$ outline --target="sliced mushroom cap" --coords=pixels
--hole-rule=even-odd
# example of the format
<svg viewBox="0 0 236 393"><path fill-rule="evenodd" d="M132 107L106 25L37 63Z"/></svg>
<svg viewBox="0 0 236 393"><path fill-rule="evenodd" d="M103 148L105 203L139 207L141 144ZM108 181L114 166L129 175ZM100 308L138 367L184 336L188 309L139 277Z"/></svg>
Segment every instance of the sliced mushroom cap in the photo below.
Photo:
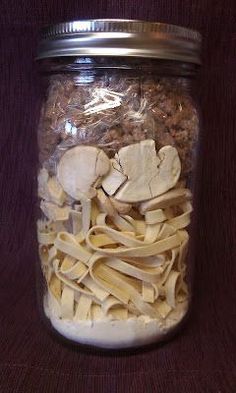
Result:
<svg viewBox="0 0 236 393"><path fill-rule="evenodd" d="M146 140L121 148L115 157L116 165L113 160L110 172L101 185L107 193L119 201L129 203L136 203L148 200L162 194L175 186L179 178L181 170L181 165L177 150L171 146L165 146L159 150L157 155L154 140Z"/></svg>
<svg viewBox="0 0 236 393"><path fill-rule="evenodd" d="M97 179L107 174L110 168L110 160L102 150L92 146L77 146L67 151L62 157L57 168L57 176L58 180L65 191L76 200L80 200L82 195L88 198L94 197L96 193L93 186Z"/></svg>
<svg viewBox="0 0 236 393"><path fill-rule="evenodd" d="M39 197L44 199L47 201L55 203L59 205L60 207L64 203L66 199L66 195L61 186L57 180L55 176L49 177L48 171L44 168L42 168L39 173L38 178L38 193Z"/></svg>
<svg viewBox="0 0 236 393"><path fill-rule="evenodd" d="M55 203L61 206L65 202L66 198L66 194L57 180L55 176L54 176L50 178L49 179L47 185L50 201Z"/></svg>
<svg viewBox="0 0 236 393"><path fill-rule="evenodd" d="M127 176L126 176L122 173L122 169L118 162L117 163L116 159L112 159L110 160L111 164L110 170L107 176L103 179L102 186L106 193L111 196L112 195L117 191L122 184L127 180Z"/></svg>
<svg viewBox="0 0 236 393"><path fill-rule="evenodd" d="M176 149L172 146L163 146L159 151L157 155L158 161L157 173L155 177L150 181L150 190L153 198L162 194L175 186L179 178L181 170L181 165L178 153Z"/></svg>

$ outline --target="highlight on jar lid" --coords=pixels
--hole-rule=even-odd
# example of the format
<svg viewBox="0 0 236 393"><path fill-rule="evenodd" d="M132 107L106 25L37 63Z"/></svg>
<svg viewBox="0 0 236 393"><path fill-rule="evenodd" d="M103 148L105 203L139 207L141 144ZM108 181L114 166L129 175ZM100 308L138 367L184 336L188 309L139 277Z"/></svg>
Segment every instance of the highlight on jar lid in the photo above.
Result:
<svg viewBox="0 0 236 393"><path fill-rule="evenodd" d="M37 59L67 56L120 56L164 59L173 60L197 64L201 64L200 54L201 50L201 34L193 30L175 25L156 22L151 22L136 20L110 19L97 19L95 20L86 20L66 22L49 26L42 30L41 39L39 45Z"/></svg>

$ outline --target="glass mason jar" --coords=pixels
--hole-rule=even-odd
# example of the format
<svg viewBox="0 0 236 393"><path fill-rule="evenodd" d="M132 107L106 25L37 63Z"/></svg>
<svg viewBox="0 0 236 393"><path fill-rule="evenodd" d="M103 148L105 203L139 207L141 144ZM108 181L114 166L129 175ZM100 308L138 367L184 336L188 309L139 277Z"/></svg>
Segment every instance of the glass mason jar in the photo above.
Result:
<svg viewBox="0 0 236 393"><path fill-rule="evenodd" d="M190 218L192 210L193 173L199 126L199 117L196 105L191 95L191 82L200 63L199 55L201 38L197 32L176 26L137 21L115 20L97 20L66 23L50 27L45 30L39 48L39 59L48 82L47 96L43 104L38 132L39 152L38 195L39 199L38 236L40 263L40 305L46 320L55 331L65 338L74 342L105 348L121 348L134 347L162 341L174 333L186 317L191 297L191 260L188 251Z"/></svg>

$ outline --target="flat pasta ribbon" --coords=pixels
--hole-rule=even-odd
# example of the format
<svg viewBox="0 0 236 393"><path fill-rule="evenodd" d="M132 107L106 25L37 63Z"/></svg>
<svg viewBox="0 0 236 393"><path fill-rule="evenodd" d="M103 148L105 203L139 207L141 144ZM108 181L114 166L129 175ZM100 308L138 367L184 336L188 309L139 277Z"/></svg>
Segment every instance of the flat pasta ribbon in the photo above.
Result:
<svg viewBox="0 0 236 393"><path fill-rule="evenodd" d="M71 232L67 230L66 220L61 227L58 222L40 221L38 227L38 236L40 256L50 296L54 297L58 315L63 319L79 321L89 319L96 320L105 318L120 319L124 320L132 316L146 315L161 321L168 317L180 302L187 301L188 295L188 289L184 280L186 272L186 260L189 236L185 228L189 225L192 206L190 202L191 194L188 189L176 189L151 200L132 207L128 214L123 215L116 211L105 194L101 192L97 204L96 198L91 201L83 198L75 210L70 210L69 216Z"/></svg>

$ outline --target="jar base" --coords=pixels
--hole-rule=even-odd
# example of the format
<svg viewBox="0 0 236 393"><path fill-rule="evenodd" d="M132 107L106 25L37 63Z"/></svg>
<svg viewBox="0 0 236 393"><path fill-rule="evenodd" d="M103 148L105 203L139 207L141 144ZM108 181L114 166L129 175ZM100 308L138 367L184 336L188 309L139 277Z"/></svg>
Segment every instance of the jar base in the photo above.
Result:
<svg viewBox="0 0 236 393"><path fill-rule="evenodd" d="M44 302L44 310L46 315L50 321L53 328L61 335L70 341L86 345L89 345L106 349L121 349L144 346L152 343L164 341L167 336L178 326L185 316L188 310L188 301L177 304L176 307L163 322L157 319L153 319L144 315L137 317L128 318L127 320L116 320L108 318L97 320L91 320L77 321L66 319L62 319L58 316L56 311L51 302Z"/></svg>

